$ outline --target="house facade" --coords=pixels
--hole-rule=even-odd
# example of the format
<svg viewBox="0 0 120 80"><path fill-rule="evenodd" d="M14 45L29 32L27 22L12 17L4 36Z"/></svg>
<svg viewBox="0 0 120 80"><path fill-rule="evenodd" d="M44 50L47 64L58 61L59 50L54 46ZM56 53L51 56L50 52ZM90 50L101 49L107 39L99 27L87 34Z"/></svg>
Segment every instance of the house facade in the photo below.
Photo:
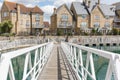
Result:
<svg viewBox="0 0 120 80"><path fill-rule="evenodd" d="M26 7L25 5L17 3L5 1L4 2L1 9L1 22L5 21L6 20L10 20L12 22L13 26L12 31L10 32L15 33L19 35L26 34L35 34L36 32L40 32L44 26L43 23L43 16L44 12L38 7L36 6L32 8Z"/></svg>
<svg viewBox="0 0 120 80"><path fill-rule="evenodd" d="M57 8L54 8L54 12L52 16L51 17L51 27L50 28L52 33L53 31L53 35L55 33L61 34L61 32L63 36L63 34L67 34L71 33L71 30L73 26L72 15L72 11L71 13L70 8L69 10L66 4L64 4L62 5L56 9Z"/></svg>
<svg viewBox="0 0 120 80"><path fill-rule="evenodd" d="M120 28L120 2L119 2L112 5L116 6L115 12L116 14L114 15L116 15L114 19L114 27L116 28Z"/></svg>
<svg viewBox="0 0 120 80"><path fill-rule="evenodd" d="M105 32L111 30L113 26L113 24L115 13L114 11L115 7L110 5L102 4L100 4L100 0L83 0L82 4L81 2L73 2L71 6L71 11L72 11L74 15L73 15L75 22L76 26L75 27L75 32L77 33L81 32L79 31L81 30L85 32L90 32L92 28L93 28L104 33Z"/></svg>
<svg viewBox="0 0 120 80"><path fill-rule="evenodd" d="M59 27L59 23L61 23L60 18L62 17L59 15L64 14L65 14L65 11L62 9L66 9L69 14L71 13L70 17L71 16L73 16L68 19L68 20L72 21L71 24L72 22L72 26L71 28L74 32L76 34L80 34L81 31L84 32L90 33L92 29L94 29L98 31L99 32L100 32L104 33L111 30L112 29L115 15L115 6L103 4L100 3L100 0L83 0L83 2L72 2L70 9L67 7L68 8L64 7L65 4L61 6L57 9L53 9L56 10L53 15L51 17L51 28L53 28L53 30L57 30L62 27ZM65 30L66 28L67 27L62 28ZM74 31L73 29L74 27Z"/></svg>

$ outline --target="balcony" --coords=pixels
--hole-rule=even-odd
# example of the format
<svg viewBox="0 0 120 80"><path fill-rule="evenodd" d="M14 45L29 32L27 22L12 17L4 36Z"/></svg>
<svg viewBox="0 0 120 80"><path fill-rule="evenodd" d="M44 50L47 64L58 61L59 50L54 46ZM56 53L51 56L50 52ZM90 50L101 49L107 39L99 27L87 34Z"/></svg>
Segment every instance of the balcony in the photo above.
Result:
<svg viewBox="0 0 120 80"><path fill-rule="evenodd" d="M35 28L44 28L44 26L40 24L39 25L37 24L33 24L32 27Z"/></svg>
<svg viewBox="0 0 120 80"><path fill-rule="evenodd" d="M40 17L36 17L35 20L38 21L40 20Z"/></svg>
<svg viewBox="0 0 120 80"><path fill-rule="evenodd" d="M64 24L60 24L62 23L58 24L58 28L72 28L73 24L72 26L72 23L68 24L69 23Z"/></svg>

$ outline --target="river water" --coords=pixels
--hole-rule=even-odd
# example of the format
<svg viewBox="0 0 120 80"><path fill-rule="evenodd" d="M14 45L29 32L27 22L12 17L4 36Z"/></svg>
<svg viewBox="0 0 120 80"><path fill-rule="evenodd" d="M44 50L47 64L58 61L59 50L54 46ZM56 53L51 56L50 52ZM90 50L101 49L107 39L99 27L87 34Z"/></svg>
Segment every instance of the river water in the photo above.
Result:
<svg viewBox="0 0 120 80"><path fill-rule="evenodd" d="M104 58L105 57L100 57L96 55L93 55L94 64L96 76L97 80L105 80L105 78L108 66L109 62L109 60ZM112 52L114 52L116 54L120 54L120 46L96 46L92 47L95 48L107 51ZM112 73L112 79L110 80L114 80L114 77ZM91 79L90 79L89 75L87 80L93 80ZM90 70L90 69L89 68L89 70Z"/></svg>

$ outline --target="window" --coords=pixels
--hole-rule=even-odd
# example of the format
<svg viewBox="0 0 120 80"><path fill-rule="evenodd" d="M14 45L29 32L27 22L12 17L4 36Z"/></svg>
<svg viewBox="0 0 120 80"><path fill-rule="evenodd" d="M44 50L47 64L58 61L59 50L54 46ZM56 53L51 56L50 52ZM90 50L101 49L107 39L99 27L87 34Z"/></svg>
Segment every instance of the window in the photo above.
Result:
<svg viewBox="0 0 120 80"><path fill-rule="evenodd" d="M6 13L5 11L3 14L3 17L7 17L8 15L7 11Z"/></svg>
<svg viewBox="0 0 120 80"><path fill-rule="evenodd" d="M87 15L82 15L82 19L86 19L87 17Z"/></svg>
<svg viewBox="0 0 120 80"><path fill-rule="evenodd" d="M99 20L100 18L100 16L96 15L94 17L95 20Z"/></svg>
<svg viewBox="0 0 120 80"><path fill-rule="evenodd" d="M99 22L95 22L94 25L94 27L99 27L100 26Z"/></svg>
<svg viewBox="0 0 120 80"><path fill-rule="evenodd" d="M40 14L36 14L36 20L40 20Z"/></svg>
<svg viewBox="0 0 120 80"><path fill-rule="evenodd" d="M105 27L110 27L110 23L109 22L105 22L104 28Z"/></svg>
<svg viewBox="0 0 120 80"><path fill-rule="evenodd" d="M26 27L29 27L30 25L30 24L29 20L26 20Z"/></svg>
<svg viewBox="0 0 120 80"><path fill-rule="evenodd" d="M87 22L82 22L80 26L83 27L87 27Z"/></svg>
<svg viewBox="0 0 120 80"><path fill-rule="evenodd" d="M66 14L62 14L62 21L68 21L68 15Z"/></svg>
<svg viewBox="0 0 120 80"><path fill-rule="evenodd" d="M16 14L17 13L12 13L12 16L15 16Z"/></svg>
<svg viewBox="0 0 120 80"><path fill-rule="evenodd" d="M108 19L111 17L107 16L104 18Z"/></svg>
<svg viewBox="0 0 120 80"><path fill-rule="evenodd" d="M40 24L39 23L41 22L37 21L36 22L36 27L39 27Z"/></svg>

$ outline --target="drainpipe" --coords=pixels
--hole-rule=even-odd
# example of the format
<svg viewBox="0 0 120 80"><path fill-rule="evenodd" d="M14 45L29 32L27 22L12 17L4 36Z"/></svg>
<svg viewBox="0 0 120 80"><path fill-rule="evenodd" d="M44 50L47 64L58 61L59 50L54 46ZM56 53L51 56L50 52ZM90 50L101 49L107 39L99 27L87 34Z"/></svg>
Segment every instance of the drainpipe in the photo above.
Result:
<svg viewBox="0 0 120 80"><path fill-rule="evenodd" d="M18 4L16 4L17 11L16 9L17 12L16 13L17 17L16 15L16 21L15 30L15 34L17 34L17 28L19 24L19 20L20 12L20 5Z"/></svg>
<svg viewBox="0 0 120 80"><path fill-rule="evenodd" d="M32 30L32 12L30 12L30 35L33 35Z"/></svg>

